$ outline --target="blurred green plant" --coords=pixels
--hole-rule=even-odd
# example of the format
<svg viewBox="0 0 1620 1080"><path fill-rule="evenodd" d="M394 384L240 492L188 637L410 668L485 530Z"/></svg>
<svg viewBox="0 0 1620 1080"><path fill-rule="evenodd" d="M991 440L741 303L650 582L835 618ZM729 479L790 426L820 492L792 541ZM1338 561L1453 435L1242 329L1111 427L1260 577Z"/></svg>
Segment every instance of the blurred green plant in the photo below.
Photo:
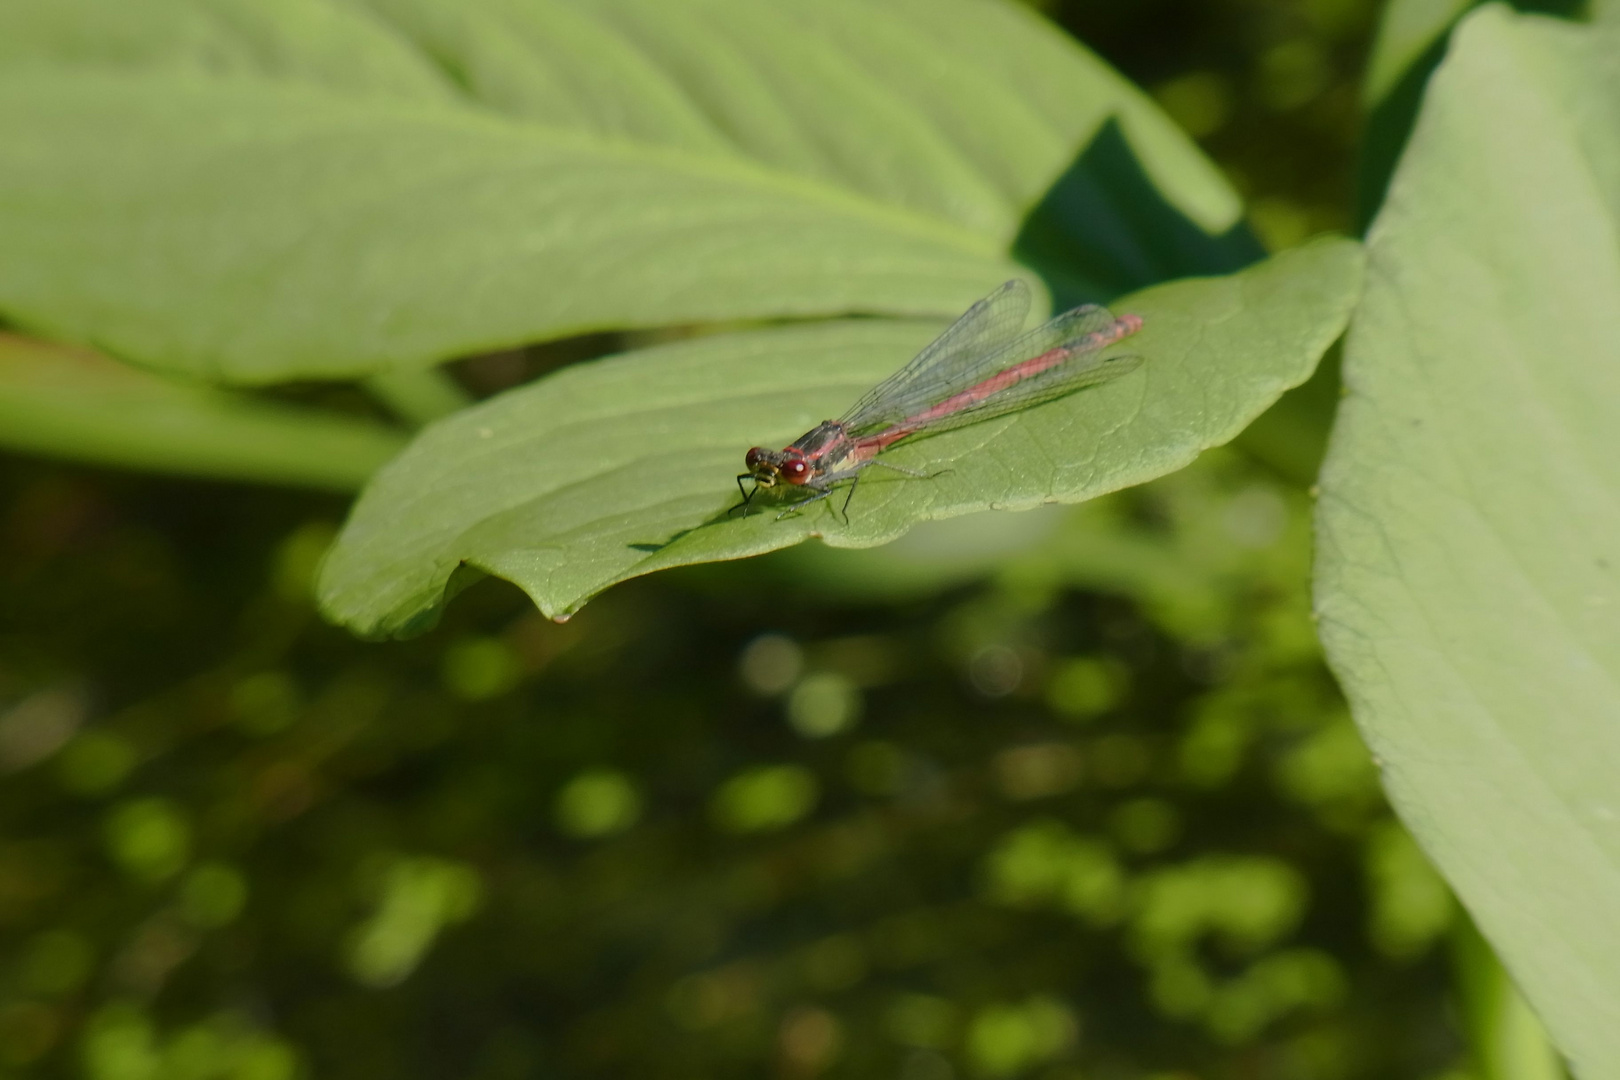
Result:
<svg viewBox="0 0 1620 1080"><path fill-rule="evenodd" d="M182 812L170 801L154 796L123 802L111 810L105 824L106 845L114 861L139 880L155 882L171 877L182 869L188 860L191 846L191 830Z"/></svg>
<svg viewBox="0 0 1620 1080"><path fill-rule="evenodd" d="M556 821L561 831L580 838L597 838L619 832L634 825L639 814L641 801L630 778L615 770L600 769L584 772L570 780L558 793L556 805Z"/></svg>
<svg viewBox="0 0 1620 1080"><path fill-rule="evenodd" d="M378 877L376 911L354 931L348 952L348 967L353 977L364 984L381 987L397 984L416 968L442 928L468 918L476 910L483 890L476 870L452 861L428 857L403 857L387 861L387 866L371 868L371 876Z"/></svg>
<svg viewBox="0 0 1620 1080"><path fill-rule="evenodd" d="M296 1054L287 1044L256 1029L243 1015L225 1013L160 1037L152 1017L138 1005L118 1002L101 1008L87 1025L84 1053L85 1076L90 1080L246 1080L294 1080L300 1074Z"/></svg>
<svg viewBox="0 0 1620 1080"><path fill-rule="evenodd" d="M782 765L751 768L729 779L716 790L710 805L710 815L715 824L724 830L741 833L777 830L792 824L805 816L817 802L819 785L813 773L801 766Z"/></svg>

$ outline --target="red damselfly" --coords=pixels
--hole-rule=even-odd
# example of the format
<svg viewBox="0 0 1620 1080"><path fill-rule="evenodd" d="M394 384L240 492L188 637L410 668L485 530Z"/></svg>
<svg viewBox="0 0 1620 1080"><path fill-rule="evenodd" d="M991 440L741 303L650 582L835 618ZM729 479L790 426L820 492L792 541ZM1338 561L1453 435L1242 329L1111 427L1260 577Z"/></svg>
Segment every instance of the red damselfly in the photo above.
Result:
<svg viewBox="0 0 1620 1080"><path fill-rule="evenodd" d="M1133 370L1142 361L1130 355L1105 356L1107 348L1141 328L1142 318L1129 314L1116 317L1099 305L1080 306L1020 335L1032 300L1027 284L1013 279L977 303L900 370L873 389L839 419L822 422L781 450L755 446L746 455L747 471L737 477L744 513L756 492L782 484L814 492L784 509L781 517L830 496L839 483L850 481L843 509L847 509L862 472L875 464L916 477L927 474L876 459L878 455L902 439L930 435L1042 403ZM744 488L744 480L755 481L753 490Z"/></svg>

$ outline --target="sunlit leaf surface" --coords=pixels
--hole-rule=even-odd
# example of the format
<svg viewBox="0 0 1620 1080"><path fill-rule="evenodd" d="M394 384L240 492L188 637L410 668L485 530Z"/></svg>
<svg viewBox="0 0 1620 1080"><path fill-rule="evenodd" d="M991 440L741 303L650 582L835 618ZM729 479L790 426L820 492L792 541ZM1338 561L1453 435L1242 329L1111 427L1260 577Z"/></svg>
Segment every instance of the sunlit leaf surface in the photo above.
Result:
<svg viewBox="0 0 1620 1080"><path fill-rule="evenodd" d="M1323 637L1398 809L1469 908L1583 1077L1620 1076L1620 658L1620 242L1620 34L1485 8L1460 26L1370 240L1369 288L1346 347L1348 393L1322 482L1318 592Z"/></svg>
<svg viewBox="0 0 1620 1080"><path fill-rule="evenodd" d="M23 0L0 9L0 234L0 313L44 335L91 341L129 360L238 382L349 376L587 331L745 318L870 313L945 318L1016 271L1012 256L1040 270L1064 300L1114 295L1173 275L1230 270L1252 258L1235 197L1207 160L1136 90L1078 45L1020 6L952 0L699 0L381 0L352 6L328 0L155 0L126 15L86 1Z"/></svg>

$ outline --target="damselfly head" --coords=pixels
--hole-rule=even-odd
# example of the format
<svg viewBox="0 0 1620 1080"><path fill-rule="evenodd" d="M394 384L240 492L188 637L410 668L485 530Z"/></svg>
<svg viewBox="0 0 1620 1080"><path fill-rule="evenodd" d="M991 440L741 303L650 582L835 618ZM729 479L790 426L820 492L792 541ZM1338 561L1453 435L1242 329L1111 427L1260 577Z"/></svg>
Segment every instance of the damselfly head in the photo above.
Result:
<svg viewBox="0 0 1620 1080"><path fill-rule="evenodd" d="M812 472L810 466L801 454L793 450L774 450L756 446L747 451L745 463L749 473L761 487L771 487L780 481L795 485L804 484Z"/></svg>
<svg viewBox="0 0 1620 1080"><path fill-rule="evenodd" d="M756 446L749 449L745 458L746 468L758 485L764 487L771 487L776 484L778 476L776 464L772 459L778 453L763 447Z"/></svg>

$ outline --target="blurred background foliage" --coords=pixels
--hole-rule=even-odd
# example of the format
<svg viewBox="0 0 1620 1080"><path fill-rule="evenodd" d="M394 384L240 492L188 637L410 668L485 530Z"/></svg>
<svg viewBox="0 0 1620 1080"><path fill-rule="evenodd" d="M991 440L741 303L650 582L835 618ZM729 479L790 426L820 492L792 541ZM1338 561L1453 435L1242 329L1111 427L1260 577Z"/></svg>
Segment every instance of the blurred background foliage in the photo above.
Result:
<svg viewBox="0 0 1620 1080"><path fill-rule="evenodd" d="M759 1076L1137 1078L1452 1078L1490 1074L1469 1052L1469 1020L1507 1000L1488 953L1461 927L1450 895L1382 802L1375 775L1319 653L1308 610L1309 492L1335 390L1331 365L1230 448L1150 486L1072 508L944 522L867 553L805 546L762 559L644 578L611 592L564 626L543 621L510 586L475 585L432 634L408 643L364 644L318 621L309 601L310 577L346 506L340 498L135 476L6 455L0 466L0 1075L129 1080ZM1056 0L1036 5L1143 86L1217 159L1249 202L1255 230L1272 249L1354 223L1361 78L1378 12L1372 0ZM607 336L461 364L462 383L479 392L617 344ZM1519 1076L1558 1075L1529 1025Z"/></svg>

